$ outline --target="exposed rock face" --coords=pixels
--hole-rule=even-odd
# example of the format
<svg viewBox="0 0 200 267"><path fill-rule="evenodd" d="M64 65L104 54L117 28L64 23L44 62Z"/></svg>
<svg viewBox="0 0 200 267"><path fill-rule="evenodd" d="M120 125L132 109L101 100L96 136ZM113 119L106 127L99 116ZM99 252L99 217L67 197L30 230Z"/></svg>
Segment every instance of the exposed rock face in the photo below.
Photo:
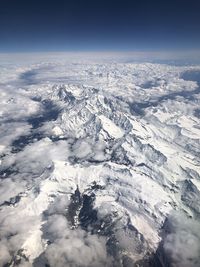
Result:
<svg viewBox="0 0 200 267"><path fill-rule="evenodd" d="M49 68L23 69L29 74L27 83L21 67L15 81L10 82L11 72L4 77L4 83L0 89L1 96L0 139L1 166L0 191L0 266L18 266L99 267L103 266L112 267L148 266L167 267L197 267L200 263L199 243L200 171L199 155L200 151L200 133L198 112L200 99L199 81L196 77L200 67L178 67L157 64L87 63L73 64L69 62L64 64L58 64L51 68L51 73L45 72ZM188 74L195 70L194 78Z"/></svg>

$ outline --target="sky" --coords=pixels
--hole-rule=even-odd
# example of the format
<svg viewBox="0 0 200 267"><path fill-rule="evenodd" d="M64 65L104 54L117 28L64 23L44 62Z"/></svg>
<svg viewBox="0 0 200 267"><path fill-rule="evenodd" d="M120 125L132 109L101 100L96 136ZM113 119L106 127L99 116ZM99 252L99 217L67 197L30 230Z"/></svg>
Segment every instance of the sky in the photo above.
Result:
<svg viewBox="0 0 200 267"><path fill-rule="evenodd" d="M0 52L53 51L97 51L101 50L106 51L115 50L113 51L170 50L185 50L200 49L200 15L199 17L200 4L200 0L131 0L54 0L56 1L48 0L0 0Z"/></svg>

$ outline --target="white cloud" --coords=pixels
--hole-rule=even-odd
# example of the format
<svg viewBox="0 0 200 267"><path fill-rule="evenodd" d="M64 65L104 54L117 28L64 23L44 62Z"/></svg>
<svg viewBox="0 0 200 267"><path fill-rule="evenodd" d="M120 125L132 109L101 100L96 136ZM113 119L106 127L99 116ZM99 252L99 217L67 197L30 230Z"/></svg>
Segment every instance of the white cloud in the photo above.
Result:
<svg viewBox="0 0 200 267"><path fill-rule="evenodd" d="M10 262L11 258L11 256L8 249L8 245L3 243L5 242L2 240L1 239L0 248L0 267L3 267L6 263Z"/></svg>
<svg viewBox="0 0 200 267"><path fill-rule="evenodd" d="M199 132L199 119L193 115L193 111L199 107L200 99L197 93L193 102L189 96L197 89L197 83L193 81L186 81L181 78L181 73L188 69L192 69L200 67L174 66L147 63L143 64L121 63L109 63L116 55L107 55L106 64L102 55L97 55L94 60L91 55L87 58L67 54L45 55L30 56L28 62L21 62L16 55L16 62L5 66L1 75L0 94L0 147L2 154L0 165L2 172L8 173L0 179L0 204L20 196L20 200L13 205L2 205L0 211L0 232L1 236L0 247L0 267L8 262L20 249L24 249L23 253L30 259L30 263L22 259L20 266L30 266L32 261L41 254L46 256L51 266L92 267L111 266L112 259L107 255L106 246L107 239L87 232L79 228L72 230L65 216L70 202L70 196L78 185L82 194L91 193L95 195L95 207L99 221L110 217L120 223L113 224L113 229L119 250L129 255L135 260L144 258L149 251L149 242L155 248L158 244L158 233L166 217L172 209L186 209L189 214L195 213L187 203L183 204L181 198L183 191L179 180L190 179L195 187L196 192L200 190L198 175L190 175L190 172L200 173L198 156L199 148L198 136ZM164 241L164 249L174 266L186 267L190 263L193 267L198 262L200 231L198 222L175 216L170 217L170 231ZM33 129L29 123L31 118L41 116L50 110L39 102L40 99L50 101L61 109L57 120L45 121L41 127ZM21 151L13 153L11 144L21 136L41 134L47 138L27 140ZM66 90L66 102L59 99L57 90L63 86ZM150 81L150 87L145 89L141 86ZM184 91L188 91L189 97L180 94ZM47 238L50 242L46 248L44 244ZM27 82L20 78L36 79ZM67 103L72 93L75 98ZM57 141L53 142L52 135L56 136ZM144 115L134 115L138 108L139 113ZM139 53L144 59L147 55ZM84 63L74 65L75 61ZM60 87L59 83L68 83ZM102 63L95 65L94 61ZM37 74L31 77L27 74ZM30 85L32 81L38 84ZM151 236L157 237L151 240ZM100 120L103 115L104 121Z"/></svg>
<svg viewBox="0 0 200 267"><path fill-rule="evenodd" d="M37 142L28 145L21 151L19 153L10 155L4 158L2 162L2 166L7 167L11 166L9 165L14 165L15 170L16 170L20 173L27 174L28 172L30 176L35 175L39 175L43 173L46 168L53 166L53 161L58 160L67 160L69 153L68 145L65 141L52 142L48 137Z"/></svg>
<svg viewBox="0 0 200 267"><path fill-rule="evenodd" d="M9 201L9 199L18 195L19 193L24 192L25 186L25 182L23 181L19 181L16 179L6 178L8 179L0 180L0 204L4 203L5 201Z"/></svg>
<svg viewBox="0 0 200 267"><path fill-rule="evenodd" d="M192 219L188 219L185 215L179 214L172 214L168 220L167 231L169 231L167 235L164 239L164 250L169 261L173 267L196 267L200 266L200 226L199 222Z"/></svg>
<svg viewBox="0 0 200 267"><path fill-rule="evenodd" d="M4 209L1 211L0 228L0 234L1 238L0 245L1 246L0 253L0 266L4 266L3 264L9 262L16 253L20 250L28 235L29 235L30 227L35 227L39 222L38 218L36 218L32 216L24 216L22 212L18 214L13 213L12 209L14 209L12 207L8 207L8 209Z"/></svg>
<svg viewBox="0 0 200 267"><path fill-rule="evenodd" d="M45 255L51 267L55 266L62 267L68 266L71 267L79 266L92 267L111 266L111 258L107 255L106 248L106 239L86 232L84 230L78 229L71 230L69 226L66 218L62 215L52 215L49 219L45 228L49 236L52 243L46 248Z"/></svg>
<svg viewBox="0 0 200 267"><path fill-rule="evenodd" d="M24 94L26 93L21 90L14 88L8 88L4 89L0 89L0 102L1 108L0 115L0 119L4 121L19 121L29 117L30 116L38 112L41 108L40 103L34 101L30 99L31 98L27 96Z"/></svg>
<svg viewBox="0 0 200 267"><path fill-rule="evenodd" d="M24 122L9 122L7 123L1 123L0 128L0 144L2 147L2 149L0 149L0 154L1 152L6 153L8 153L10 149L10 147L13 141L17 139L18 137L29 134L30 132L31 127L28 123Z"/></svg>

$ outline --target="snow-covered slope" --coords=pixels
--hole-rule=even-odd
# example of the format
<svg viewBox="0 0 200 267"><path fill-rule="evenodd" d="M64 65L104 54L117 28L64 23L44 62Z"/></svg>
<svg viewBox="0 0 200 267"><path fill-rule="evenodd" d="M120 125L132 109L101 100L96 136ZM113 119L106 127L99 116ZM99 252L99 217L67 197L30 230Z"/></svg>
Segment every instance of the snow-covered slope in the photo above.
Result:
<svg viewBox="0 0 200 267"><path fill-rule="evenodd" d="M199 108L200 98L200 66L174 66L146 63L105 63L61 61L47 60L41 63L38 59L29 65L22 64L10 67L2 65L2 74L0 88L0 154L0 176L0 266L40 266L61 267L140 266L175 266L179 267L200 266L200 238L199 234L200 196L200 126Z"/></svg>

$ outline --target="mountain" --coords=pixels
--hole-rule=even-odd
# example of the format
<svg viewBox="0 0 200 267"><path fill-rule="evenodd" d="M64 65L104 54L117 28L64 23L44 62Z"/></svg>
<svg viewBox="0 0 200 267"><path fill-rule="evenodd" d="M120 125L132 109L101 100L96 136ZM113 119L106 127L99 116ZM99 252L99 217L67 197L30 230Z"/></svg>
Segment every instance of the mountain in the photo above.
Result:
<svg viewBox="0 0 200 267"><path fill-rule="evenodd" d="M110 60L75 60L60 57L53 59L35 57L29 62L1 63L0 103L1 107L0 118L0 194L0 266L5 267L9 266L90 267L171 266L182 267L199 266L200 262L200 162L199 158L200 148L199 106L200 102L200 66L176 66L152 63L127 63Z"/></svg>

